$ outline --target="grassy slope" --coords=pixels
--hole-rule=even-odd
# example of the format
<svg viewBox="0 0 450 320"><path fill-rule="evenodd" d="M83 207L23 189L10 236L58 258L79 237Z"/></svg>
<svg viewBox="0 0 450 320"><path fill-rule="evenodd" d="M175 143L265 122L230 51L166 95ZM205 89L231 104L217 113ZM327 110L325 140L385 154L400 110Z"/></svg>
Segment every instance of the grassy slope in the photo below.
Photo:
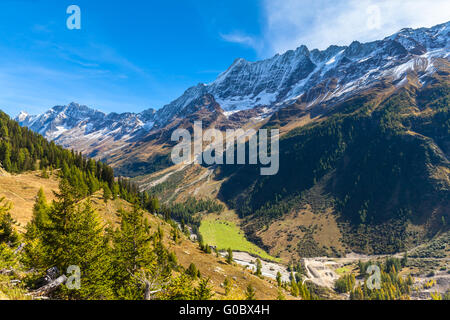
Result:
<svg viewBox="0 0 450 320"><path fill-rule="evenodd" d="M242 292L246 289L247 285L251 283L257 291L256 299L275 299L278 294L277 287L275 281L267 279L263 280L253 275L248 271L237 265L230 265L226 263L223 258L219 258L214 254L206 254L202 252L197 244L189 240L183 235L181 241L176 244L170 237L171 226L162 220L152 215L148 214L147 216L151 227L155 232L160 225L164 233L164 243L168 249L176 253L178 261L184 268L188 268L191 263L194 263L204 277L211 279L211 284L214 289L215 293L214 299L225 299L224 290L221 286L226 277L234 279L234 286L233 297L243 299ZM121 200L109 201L106 206L101 196L100 192L90 198L96 210L101 216L103 220L116 225L118 219L114 212L121 207L126 208L130 206L127 202ZM248 244L262 251L262 250L247 241ZM262 258L271 258L265 252L266 257ZM294 297L289 297L287 293L288 299Z"/></svg>
<svg viewBox="0 0 450 320"><path fill-rule="evenodd" d="M219 215L214 214L210 214L203 216L203 221L200 228L200 232L203 237L205 243L216 246L221 250L231 248L237 251L243 251L258 256L266 260L279 261L279 259L273 257L259 247L248 240L240 227L241 221L233 210L227 210ZM182 202L193 195L200 198L215 198L222 182L210 178L206 169L196 165L194 165L167 177L169 178L159 185L160 189L155 189L151 191L163 199L170 199ZM172 170L164 170L155 174L146 176L134 180L144 185L156 180L160 179L168 173L172 172L176 169L172 166ZM158 193L154 190L163 190Z"/></svg>
<svg viewBox="0 0 450 320"><path fill-rule="evenodd" d="M263 250L254 244L248 241L242 231L234 222L212 217L207 217L201 221L200 232L203 237L205 243L215 246L220 250L225 250L230 248L236 251L243 251L260 257L267 260L277 260L269 255Z"/></svg>
<svg viewBox="0 0 450 320"><path fill-rule="evenodd" d="M287 263L292 260L298 261L300 258L307 257L323 256L327 255L332 256L343 255L347 250L341 240L343 236L339 229L336 217L332 211L318 213L314 213L309 206L301 210L295 210L281 219L275 221L266 228L261 229L256 234L261 240L264 245L270 249L269 253L278 257L284 262Z"/></svg>
<svg viewBox="0 0 450 320"><path fill-rule="evenodd" d="M23 231L26 224L30 221L32 209L34 204L35 198L40 188L43 187L48 201L55 199L53 192L58 190L58 181L54 175L47 179L43 179L40 172L30 172L22 174L14 175L7 174L1 175L0 173L0 198L4 197L13 203L12 215L17 222L19 231Z"/></svg>
<svg viewBox="0 0 450 320"><path fill-rule="evenodd" d="M227 265L223 258L219 258L212 254L206 254L200 251L197 244L182 236L180 243L174 243L170 238L170 226L162 220L152 215L147 215L154 232L159 224L164 231L165 245L176 254L179 263L186 268L192 263L196 265L203 277L210 277L212 286L215 292L214 299L224 299L224 289L219 285L228 277L234 278L235 287L231 298L243 298L242 293L250 282L256 290L256 299L276 299L278 292L275 281L256 277L237 265ZM12 214L13 218L19 222L18 231L24 231L24 227L30 220L32 216L32 208L38 191L42 186L49 201L54 198L52 191L57 191L58 182L56 178L42 179L39 172L31 172L18 175L8 175L0 176L0 196L4 196L15 205ZM90 199L95 209L106 224L116 226L119 220L116 213L119 208L129 209L130 204L120 199L105 203L102 198L102 192L98 192ZM0 299L26 297L21 293L16 295L13 291L4 292L0 291ZM288 299L292 297L285 293Z"/></svg>
<svg viewBox="0 0 450 320"><path fill-rule="evenodd" d="M414 245L414 239L426 239L423 233L427 232L431 235L440 229L439 221L441 216L448 217L448 96L448 82L442 81L432 88L417 90L411 86L401 89L380 104L374 104L379 100L368 97L368 104L363 99L360 106L354 100L342 104L335 115L320 124L315 124L291 131L280 143L280 172L277 176L259 177L257 167L247 166L222 166L220 179L225 179L218 196L238 212L241 217L247 217L252 229L244 222L243 226L251 240L265 240L260 233L269 224L272 229L281 220L288 219L293 209L300 208L311 200L309 196L302 200L301 195L309 192L320 183L324 185L323 191L316 199L319 213L333 209L340 214L342 222L351 223L351 227L339 230L344 234L345 243L352 250L368 253L380 253L395 252ZM415 226L425 226L420 235L416 232L411 234L406 230L408 218ZM363 222L367 225L367 229L356 229ZM416 135L408 134L407 127L415 131ZM300 235L292 230L293 236ZM324 243L331 250L331 245Z"/></svg>

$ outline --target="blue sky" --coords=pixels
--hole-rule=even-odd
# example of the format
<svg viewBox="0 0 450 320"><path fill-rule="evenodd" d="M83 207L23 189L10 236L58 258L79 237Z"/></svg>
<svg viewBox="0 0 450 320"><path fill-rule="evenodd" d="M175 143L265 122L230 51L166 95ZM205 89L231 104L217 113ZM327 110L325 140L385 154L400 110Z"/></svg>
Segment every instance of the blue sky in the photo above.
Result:
<svg viewBox="0 0 450 320"><path fill-rule="evenodd" d="M353 40L368 41L384 37L404 27L430 26L450 20L450 3L446 0L419 0L390 1L360 0L335 1L327 0L172 0L158 1L130 0L126 1L80 0L1 0L0 5L0 108L13 116L23 109L32 114L40 113L55 105L68 103L74 101L107 112L141 111L150 107L159 108L179 96L187 88L200 82L210 83L239 56L251 61L265 58L305 44L309 47L323 49L332 44L348 44ZM81 7L81 30L68 30L66 26L67 8L71 3Z"/></svg>

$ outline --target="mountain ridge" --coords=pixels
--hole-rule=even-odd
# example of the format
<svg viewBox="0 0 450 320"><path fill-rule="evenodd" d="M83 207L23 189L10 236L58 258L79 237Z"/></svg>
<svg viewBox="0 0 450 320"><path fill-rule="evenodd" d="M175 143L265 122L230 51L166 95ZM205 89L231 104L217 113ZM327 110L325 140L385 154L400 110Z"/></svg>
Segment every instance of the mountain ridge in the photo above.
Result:
<svg viewBox="0 0 450 320"><path fill-rule="evenodd" d="M187 119L205 120L209 125L216 125L222 130L235 127L242 127L250 123L262 123L283 114L291 113L289 120L307 113L312 114L311 118L326 114L345 100L369 90L379 90L380 83L390 83L394 85L393 90L406 84L410 73L416 73L418 86L424 86L433 79L432 75L440 70L440 60L448 61L450 21L430 28L410 29L406 28L381 40L364 43L354 41L348 46L331 46L324 50L309 50L305 45L261 61L250 62L239 57L211 83L198 85L188 88L181 96L157 110L147 109L140 113L106 113L73 103L66 106L56 106L40 116L32 116L22 113L15 119L22 125L42 134L48 139L67 148L72 148L89 156L99 158L119 168L124 165L129 166L136 162L145 163L153 159L148 153L160 152L154 145L171 147L170 134L178 126L188 127ZM201 111L201 106L195 104L205 98L214 100L218 107ZM133 174L144 174L149 172L145 170Z"/></svg>

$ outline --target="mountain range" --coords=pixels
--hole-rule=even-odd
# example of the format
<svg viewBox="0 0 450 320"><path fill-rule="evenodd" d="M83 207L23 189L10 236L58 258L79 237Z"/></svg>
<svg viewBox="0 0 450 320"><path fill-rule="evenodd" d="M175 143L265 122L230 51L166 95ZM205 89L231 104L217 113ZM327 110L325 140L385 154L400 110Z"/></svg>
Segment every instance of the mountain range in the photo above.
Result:
<svg viewBox="0 0 450 320"><path fill-rule="evenodd" d="M179 120L193 115L201 109L200 99L208 95L217 106L208 113L217 113L226 127L243 124L249 121L260 121L269 117L279 110L294 104L302 104L304 109L312 109L323 104L328 109L356 94L376 85L383 79L387 79L398 87L405 83L408 74L413 71L419 74L418 81L425 86L431 75L438 70L436 66L440 59L448 59L449 22L431 28L411 29L404 29L382 40L366 43L362 43L355 41L348 46L331 46L325 50L310 50L305 46L276 55L270 59L254 62L238 59L211 84L199 84L186 90L179 98L157 110L149 109L139 113L108 114L74 103L64 106L56 106L41 115L29 115L23 111L15 118L22 126L26 126L65 147L77 149L90 156L96 156L101 151L104 160L112 159L117 151L140 141L147 141Z"/></svg>
<svg viewBox="0 0 450 320"><path fill-rule="evenodd" d="M273 255L288 260L295 256L337 255L351 251L370 253L398 252L448 229L450 218L450 67L449 54L450 22L428 28L404 29L384 39L367 43L354 42L347 46L331 46L325 50L310 50L304 46L255 63L239 58L211 84L199 84L186 90L179 98L157 110L151 109L139 113L107 114L75 103L54 107L42 115L34 116L22 113L15 119L21 124L65 147L74 149L107 162L115 169L116 174L131 177L144 189L168 202L184 201L192 196L215 198L222 201L239 215L242 227L249 238ZM280 128L280 171L276 176L260 177L258 166L226 165L204 167L196 165L172 166L170 152L174 144L170 139L171 132L180 127L190 129L196 120L202 120L205 128L214 127L223 131L229 128Z"/></svg>

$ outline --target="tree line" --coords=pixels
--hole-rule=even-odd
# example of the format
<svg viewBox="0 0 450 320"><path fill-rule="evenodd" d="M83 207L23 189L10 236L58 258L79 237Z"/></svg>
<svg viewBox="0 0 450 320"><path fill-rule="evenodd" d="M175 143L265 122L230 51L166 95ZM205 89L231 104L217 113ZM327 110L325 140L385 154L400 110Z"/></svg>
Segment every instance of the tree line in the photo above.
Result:
<svg viewBox="0 0 450 320"><path fill-rule="evenodd" d="M85 197L93 194L101 189L106 190L106 196L113 198L120 196L126 200L130 200L139 193L136 185L123 178L115 179L114 171L111 167L100 161L86 158L79 152L72 150L70 151L58 146L53 142L49 142L42 136L25 127L21 127L17 122L9 118L10 117L0 110L0 166L9 173L17 174L33 170L42 170L42 177L47 178L49 172L56 172L74 186L79 194Z"/></svg>

